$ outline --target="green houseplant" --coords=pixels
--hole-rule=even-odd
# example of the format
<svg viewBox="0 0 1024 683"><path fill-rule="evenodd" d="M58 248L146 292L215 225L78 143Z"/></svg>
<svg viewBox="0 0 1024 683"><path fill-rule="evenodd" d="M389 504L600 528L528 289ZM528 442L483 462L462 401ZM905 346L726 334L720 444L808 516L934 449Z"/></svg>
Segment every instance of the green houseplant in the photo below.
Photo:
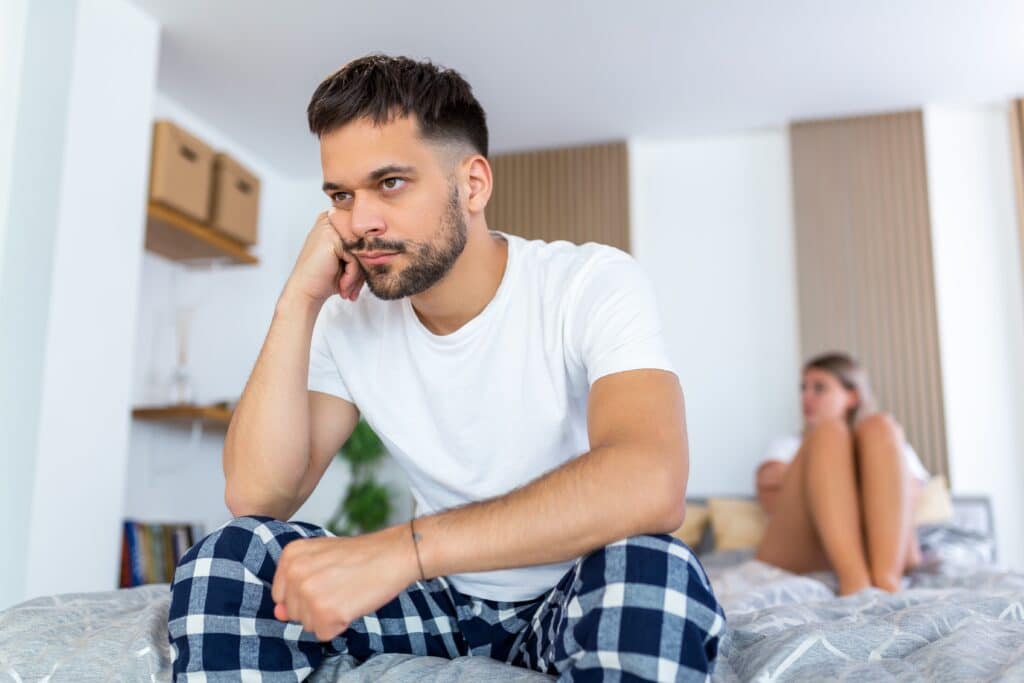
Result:
<svg viewBox="0 0 1024 683"><path fill-rule="evenodd" d="M391 489L376 480L374 473L386 453L383 443L374 431L364 420L360 419L351 436L338 452L337 457L348 463L351 474L351 479L345 495L336 512L326 524L327 529L338 536L348 536L371 532L382 528L387 524L393 509Z"/></svg>

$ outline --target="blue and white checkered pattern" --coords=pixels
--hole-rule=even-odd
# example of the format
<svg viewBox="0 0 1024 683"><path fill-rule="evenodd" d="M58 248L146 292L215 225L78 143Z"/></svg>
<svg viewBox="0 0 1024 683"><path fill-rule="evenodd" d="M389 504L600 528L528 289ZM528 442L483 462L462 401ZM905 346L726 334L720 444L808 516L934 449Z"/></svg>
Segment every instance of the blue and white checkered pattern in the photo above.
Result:
<svg viewBox="0 0 1024 683"><path fill-rule="evenodd" d="M172 586L169 629L175 681L302 681L328 656L342 654L358 664L378 653L409 653L450 658L466 655L483 656L559 676L562 681L655 681L706 680L714 665L725 622L703 568L687 546L669 535L637 535L608 545L581 558L550 591L531 601L502 602L461 594L443 577L416 582L378 610L353 622L347 630L329 642L320 642L298 624L277 621L270 590L277 561L284 545L298 538L331 535L319 526L248 515L232 520L192 547L181 559Z"/></svg>

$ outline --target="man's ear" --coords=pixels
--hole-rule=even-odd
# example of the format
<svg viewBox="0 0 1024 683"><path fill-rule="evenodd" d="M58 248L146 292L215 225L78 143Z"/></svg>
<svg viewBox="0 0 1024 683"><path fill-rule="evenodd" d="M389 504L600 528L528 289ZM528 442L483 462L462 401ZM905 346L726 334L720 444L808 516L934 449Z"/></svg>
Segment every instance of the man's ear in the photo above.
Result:
<svg viewBox="0 0 1024 683"><path fill-rule="evenodd" d="M463 159L463 179L466 191L466 207L470 214L482 213L488 203L493 187L493 181L492 170L486 158L478 154Z"/></svg>

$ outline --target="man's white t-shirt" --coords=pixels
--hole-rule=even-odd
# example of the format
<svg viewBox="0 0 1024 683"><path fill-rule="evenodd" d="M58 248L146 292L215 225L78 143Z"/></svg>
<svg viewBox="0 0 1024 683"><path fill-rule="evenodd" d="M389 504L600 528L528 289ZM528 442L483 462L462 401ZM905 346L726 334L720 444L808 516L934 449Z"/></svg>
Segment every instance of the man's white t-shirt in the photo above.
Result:
<svg viewBox="0 0 1024 683"><path fill-rule="evenodd" d="M366 291L353 303L334 295L324 304L313 330L308 389L340 397L355 404L409 478L419 514L428 514L473 501L500 496L589 451L586 405L591 384L605 375L635 369L673 369L668 358L651 283L632 257L613 247L592 243L528 241L518 236L491 231L508 242L507 268L495 295L482 312L453 333L438 336L423 326L408 298L385 302ZM533 599L553 587L574 562L551 564L448 576L459 592L503 602ZM552 518L542 523L558 525L562 520Z"/></svg>
<svg viewBox="0 0 1024 683"><path fill-rule="evenodd" d="M777 460L788 464L798 452L802 442L802 437L798 435L790 435L774 440L769 446L764 461L771 460ZM930 476L920 460L918 455L909 443L904 443L903 453L909 471L911 475L923 482L927 482Z"/></svg>

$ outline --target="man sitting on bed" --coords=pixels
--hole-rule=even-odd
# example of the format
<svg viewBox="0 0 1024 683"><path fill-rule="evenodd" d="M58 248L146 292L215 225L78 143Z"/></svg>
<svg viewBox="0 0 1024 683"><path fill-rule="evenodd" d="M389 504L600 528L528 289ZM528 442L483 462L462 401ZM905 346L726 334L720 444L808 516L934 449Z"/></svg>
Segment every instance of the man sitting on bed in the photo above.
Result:
<svg viewBox="0 0 1024 683"><path fill-rule="evenodd" d="M270 330L230 425L225 444L226 502L235 518L187 551L176 571L169 621L175 675L205 671L205 680L245 680L245 672L306 677L327 655L348 654L356 664L382 652L446 657L483 656L574 680L703 680L713 666L725 621L702 568L688 547L667 534L682 524L688 461L681 388L666 355L651 286L632 257L610 246L533 241L490 229L483 213L493 188L484 111L459 73L407 59L373 56L351 62L319 85L308 107L309 128L319 137L325 192L333 206L316 220L277 303ZM362 414L409 477L420 518L358 537L335 537L316 525L287 521L310 495Z"/></svg>

